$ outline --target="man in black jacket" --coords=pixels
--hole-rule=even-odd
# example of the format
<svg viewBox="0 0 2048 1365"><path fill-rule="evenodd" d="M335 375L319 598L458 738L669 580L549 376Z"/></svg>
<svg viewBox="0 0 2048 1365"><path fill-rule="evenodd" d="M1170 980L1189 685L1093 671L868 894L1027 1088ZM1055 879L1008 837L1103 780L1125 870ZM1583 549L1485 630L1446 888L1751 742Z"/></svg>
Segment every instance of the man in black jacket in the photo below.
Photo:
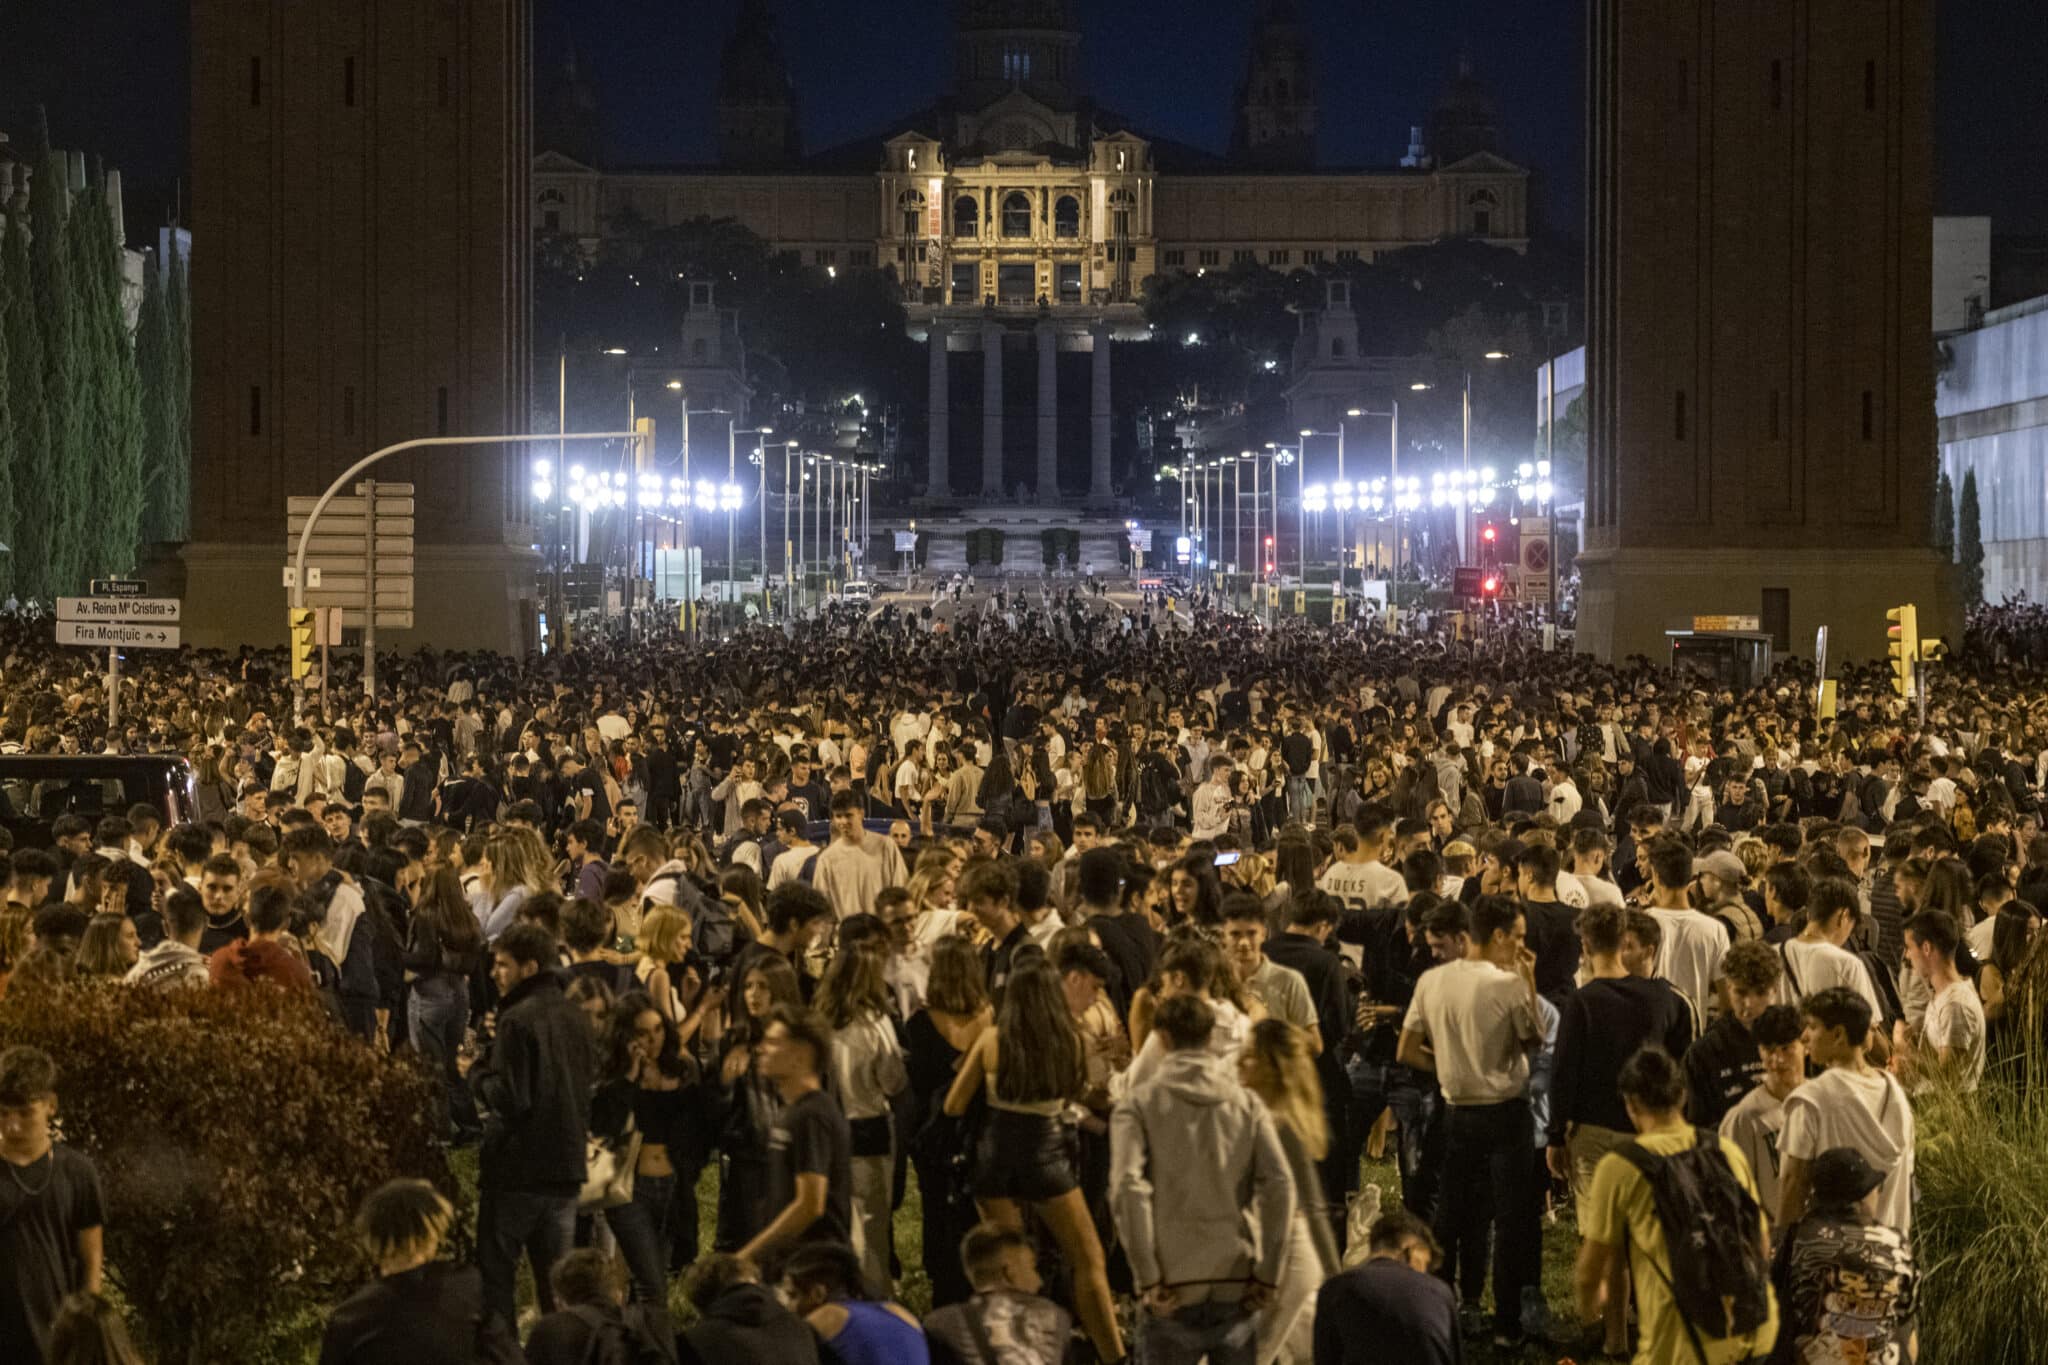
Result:
<svg viewBox="0 0 2048 1365"><path fill-rule="evenodd" d="M513 1323L516 1268L522 1248L529 1254L542 1309L551 1312L555 1305L548 1278L551 1265L570 1248L578 1195L585 1175L589 1106L596 1062L589 1026L578 1008L567 1000L557 972L558 948L552 935L539 925L525 921L506 930L494 945L492 975L501 997L495 1042L470 1074L474 1092L488 1114L480 1156L478 1254L487 1308Z"/></svg>

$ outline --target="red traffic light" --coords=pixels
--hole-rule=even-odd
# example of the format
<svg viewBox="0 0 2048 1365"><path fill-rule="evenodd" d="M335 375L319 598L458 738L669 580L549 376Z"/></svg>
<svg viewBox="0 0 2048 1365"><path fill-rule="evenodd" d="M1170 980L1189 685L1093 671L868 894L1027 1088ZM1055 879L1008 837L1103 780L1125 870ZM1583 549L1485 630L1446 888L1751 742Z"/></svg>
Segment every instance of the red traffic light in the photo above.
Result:
<svg viewBox="0 0 2048 1365"><path fill-rule="evenodd" d="M1271 561L1267 561L1265 568L1266 572L1270 574L1274 571L1275 567L1274 563Z"/></svg>
<svg viewBox="0 0 2048 1365"><path fill-rule="evenodd" d="M1486 595L1494 595L1498 593L1500 586L1499 577L1490 575L1481 582L1482 593Z"/></svg>
<svg viewBox="0 0 2048 1365"><path fill-rule="evenodd" d="M1497 540L1497 528L1491 524L1486 524L1482 530L1482 539L1488 542L1493 542Z"/></svg>
<svg viewBox="0 0 2048 1365"><path fill-rule="evenodd" d="M1265 546L1269 549L1273 547L1274 543L1274 537L1270 535L1265 537Z"/></svg>

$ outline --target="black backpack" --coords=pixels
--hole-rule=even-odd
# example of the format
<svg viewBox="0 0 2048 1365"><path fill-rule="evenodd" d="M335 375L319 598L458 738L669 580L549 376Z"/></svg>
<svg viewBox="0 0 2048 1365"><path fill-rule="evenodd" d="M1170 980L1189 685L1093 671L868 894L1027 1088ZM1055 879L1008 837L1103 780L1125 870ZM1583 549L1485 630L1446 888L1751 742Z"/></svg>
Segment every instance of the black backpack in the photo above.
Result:
<svg viewBox="0 0 2048 1365"><path fill-rule="evenodd" d="M1616 1151L1644 1176L1667 1247L1670 1270L1664 1279L1702 1365L1708 1358L1704 1342L1755 1333L1769 1319L1772 1271L1760 1237L1760 1207L1736 1176L1714 1131L1697 1128L1692 1148L1661 1156L1632 1141Z"/></svg>
<svg viewBox="0 0 2048 1365"><path fill-rule="evenodd" d="M612 1313L586 1304L564 1310L582 1321L590 1330L578 1365L676 1365L678 1358L672 1333L667 1330L665 1315L660 1318L637 1304Z"/></svg>

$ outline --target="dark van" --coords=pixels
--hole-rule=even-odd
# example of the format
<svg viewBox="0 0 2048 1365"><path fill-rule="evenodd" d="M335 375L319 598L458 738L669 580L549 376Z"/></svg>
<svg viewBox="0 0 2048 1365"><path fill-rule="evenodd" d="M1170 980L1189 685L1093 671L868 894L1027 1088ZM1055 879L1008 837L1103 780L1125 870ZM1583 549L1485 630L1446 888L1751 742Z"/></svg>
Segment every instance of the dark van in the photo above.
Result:
<svg viewBox="0 0 2048 1365"><path fill-rule="evenodd" d="M103 815L125 815L133 805L144 804L159 812L166 829L195 818L197 809L195 775L187 760L174 755L14 755L0 755L0 823L11 833L16 847L49 847L49 824L62 815L77 815L94 825Z"/></svg>

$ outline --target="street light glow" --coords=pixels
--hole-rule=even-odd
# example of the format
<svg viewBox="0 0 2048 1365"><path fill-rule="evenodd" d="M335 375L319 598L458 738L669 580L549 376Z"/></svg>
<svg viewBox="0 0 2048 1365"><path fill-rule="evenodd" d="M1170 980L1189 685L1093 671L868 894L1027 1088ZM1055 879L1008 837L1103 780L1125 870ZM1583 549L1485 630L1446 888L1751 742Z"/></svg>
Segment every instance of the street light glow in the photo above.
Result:
<svg viewBox="0 0 2048 1365"><path fill-rule="evenodd" d="M604 350L603 354L610 356L624 356L628 354L627 349L620 347L611 347Z"/></svg>
<svg viewBox="0 0 2048 1365"><path fill-rule="evenodd" d="M678 380L671 380L667 382L666 387L672 391L680 391L683 387L682 381Z"/></svg>

